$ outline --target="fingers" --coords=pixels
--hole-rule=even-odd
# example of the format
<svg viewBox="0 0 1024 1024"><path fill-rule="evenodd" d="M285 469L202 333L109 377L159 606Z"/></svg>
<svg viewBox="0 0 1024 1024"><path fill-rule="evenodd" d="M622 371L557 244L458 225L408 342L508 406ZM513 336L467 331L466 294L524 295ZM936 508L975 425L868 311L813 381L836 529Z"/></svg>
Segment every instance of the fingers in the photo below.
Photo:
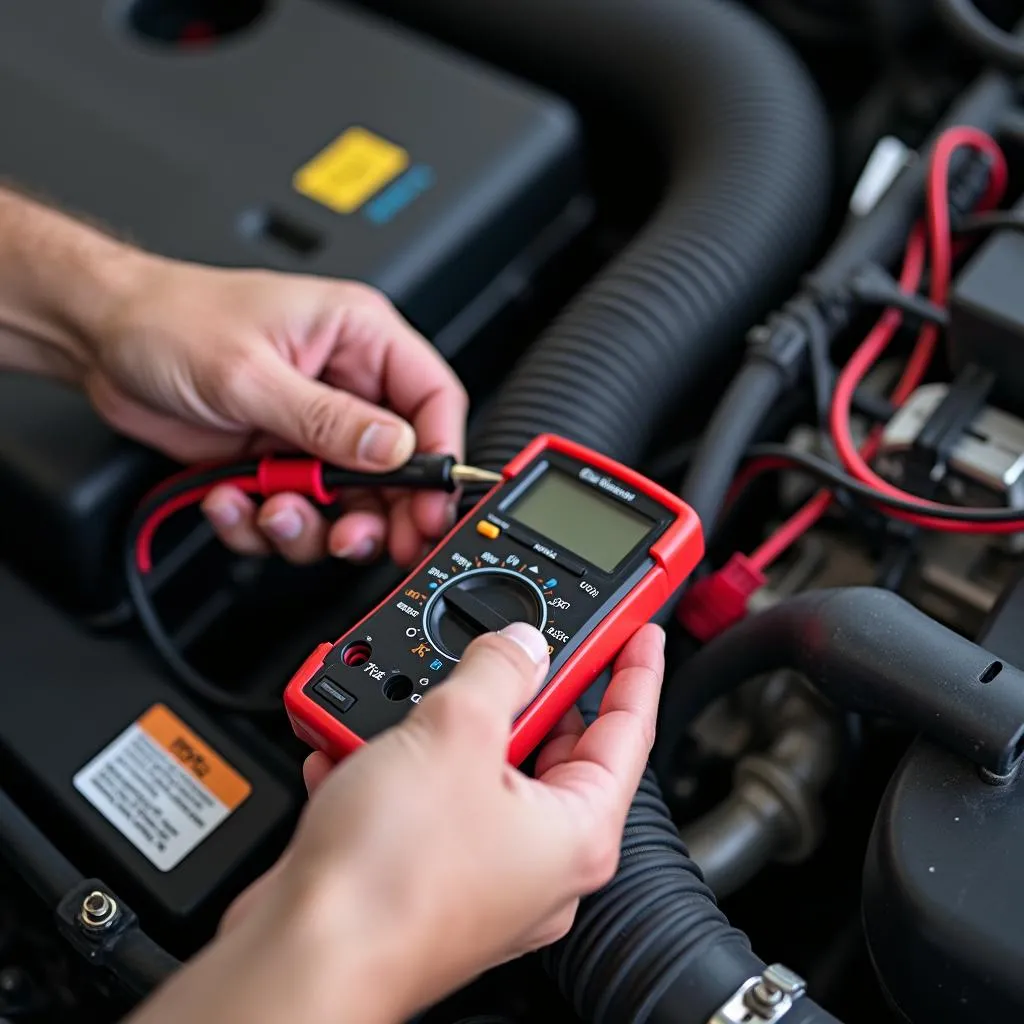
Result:
<svg viewBox="0 0 1024 1024"><path fill-rule="evenodd" d="M212 490L202 503L202 510L213 526L218 536L225 545L239 554L252 556L270 553L271 547L268 539L256 526L257 506L247 495L237 488L229 486L220 486Z"/></svg>
<svg viewBox="0 0 1024 1024"><path fill-rule="evenodd" d="M573 766L598 769L603 782L598 791L608 798L619 813L624 814L638 786L653 743L658 703L664 671L664 633L657 625L646 625L636 634L622 651L616 663L614 675L603 700L599 717L581 736L574 749L571 759Z"/></svg>
<svg viewBox="0 0 1024 1024"><path fill-rule="evenodd" d="M376 472L398 468L413 454L418 442L413 428L400 417L370 402L317 380L312 380L285 360L274 348L248 348L243 358L237 358L234 373L224 378L220 404L225 405L228 416L280 437L301 451L348 468Z"/></svg>
<svg viewBox="0 0 1024 1024"><path fill-rule="evenodd" d="M443 493L420 492L412 496L409 506L410 517L415 528L421 536L431 540L439 539L453 527L456 520L457 508L457 498Z"/></svg>
<svg viewBox="0 0 1024 1024"><path fill-rule="evenodd" d="M294 564L311 564L328 553L338 558L359 563L372 561L383 547L387 531L387 523L379 500L371 494L353 494L347 502L345 513L332 527L311 503L296 494L276 495L259 508L254 501L237 488L225 485L214 489L202 503L202 509L225 545L240 554L250 556L264 555L275 551Z"/></svg>
<svg viewBox="0 0 1024 1024"><path fill-rule="evenodd" d="M579 740L586 728L582 715L577 707L573 706L551 733L537 757L534 773L539 778L558 765L570 759Z"/></svg>
<svg viewBox="0 0 1024 1024"><path fill-rule="evenodd" d="M321 752L315 752L307 757L303 765L303 777L310 798L328 776L335 766L326 755Z"/></svg>
<svg viewBox="0 0 1024 1024"><path fill-rule="evenodd" d="M385 544L387 533L387 523L382 512L368 508L347 512L330 529L328 541L328 552L336 558L361 564L374 560L379 554Z"/></svg>
<svg viewBox="0 0 1024 1024"><path fill-rule="evenodd" d="M548 666L547 645L539 631L523 622L511 623L499 633L482 636L469 646L456 669L445 683L427 696L418 710L421 723L457 747L464 740L493 750L501 756L495 763L504 763L511 727L516 715L533 697L543 682Z"/></svg>
<svg viewBox="0 0 1024 1024"><path fill-rule="evenodd" d="M420 451L463 456L465 423L469 400L456 375L436 350L402 318L387 299L371 289L346 284L346 315L339 332L337 346L355 350L356 358L344 362L334 375L366 399L381 401L414 426Z"/></svg>
<svg viewBox="0 0 1024 1024"><path fill-rule="evenodd" d="M394 498L389 517L388 544L392 559L399 567L408 568L413 566L422 556L425 543L424 536L417 527L413 515L414 498L407 494L401 494Z"/></svg>

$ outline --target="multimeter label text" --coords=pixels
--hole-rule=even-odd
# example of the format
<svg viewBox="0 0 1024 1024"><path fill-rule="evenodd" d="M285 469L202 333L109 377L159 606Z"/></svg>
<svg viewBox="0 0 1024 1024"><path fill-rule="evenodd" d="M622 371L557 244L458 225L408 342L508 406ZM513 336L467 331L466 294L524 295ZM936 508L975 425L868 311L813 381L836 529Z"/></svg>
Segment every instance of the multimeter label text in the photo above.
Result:
<svg viewBox="0 0 1024 1024"><path fill-rule="evenodd" d="M599 597L600 593L599 589L592 584L585 580L580 582L579 586L581 590L588 594L591 598L595 598Z"/></svg>

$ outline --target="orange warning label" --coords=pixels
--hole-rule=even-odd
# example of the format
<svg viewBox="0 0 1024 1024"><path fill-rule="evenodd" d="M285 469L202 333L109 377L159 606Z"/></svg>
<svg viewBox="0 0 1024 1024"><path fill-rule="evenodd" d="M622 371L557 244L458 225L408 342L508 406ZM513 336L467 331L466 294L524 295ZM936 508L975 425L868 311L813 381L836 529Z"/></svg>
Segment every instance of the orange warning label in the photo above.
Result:
<svg viewBox="0 0 1024 1024"><path fill-rule="evenodd" d="M251 792L251 785L207 745L165 706L156 704L138 720L138 725L152 741L173 757L185 768L230 811L238 807Z"/></svg>
<svg viewBox="0 0 1024 1024"><path fill-rule="evenodd" d="M72 779L75 789L162 872L172 870L207 838L247 799L252 785L165 706L154 705L90 760Z"/></svg>

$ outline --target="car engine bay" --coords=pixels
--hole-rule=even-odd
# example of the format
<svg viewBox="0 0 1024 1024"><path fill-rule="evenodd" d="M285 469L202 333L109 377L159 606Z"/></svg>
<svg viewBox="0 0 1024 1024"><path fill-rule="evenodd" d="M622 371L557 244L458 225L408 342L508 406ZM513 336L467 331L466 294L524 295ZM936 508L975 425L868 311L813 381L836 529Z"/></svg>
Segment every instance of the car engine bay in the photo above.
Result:
<svg viewBox="0 0 1024 1024"><path fill-rule="evenodd" d="M608 456L678 496L700 517L703 561L658 616L668 632L666 677L652 762L630 811L616 879L584 901L570 934L555 946L492 971L421 1016L416 1024L855 1024L996 1021L1024 1018L1024 797L1024 24L1014 3L986 0L336 0L38 0L0 10L0 177L169 257L361 280L382 290L455 367L471 398L467 462L497 472L541 434L555 434ZM118 1020L210 939L226 906L282 853L306 799L300 768L309 747L292 734L281 692L310 651L350 630L404 578L393 563L296 565L230 554L192 507L161 529L141 598L132 568L139 504L181 467L108 429L82 395L53 382L5 372L0 388L0 1024ZM133 835L87 796L83 780L110 769L109 751L141 731L162 736L195 777L216 776L225 807L169 852ZM597 707L603 677L579 701L585 716Z"/></svg>

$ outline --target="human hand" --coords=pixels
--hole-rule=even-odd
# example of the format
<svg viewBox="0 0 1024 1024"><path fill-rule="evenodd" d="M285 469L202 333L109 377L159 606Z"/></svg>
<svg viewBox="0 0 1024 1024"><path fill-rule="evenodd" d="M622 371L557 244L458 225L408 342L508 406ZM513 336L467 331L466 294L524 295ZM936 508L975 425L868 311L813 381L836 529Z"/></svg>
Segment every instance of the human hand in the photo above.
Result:
<svg viewBox="0 0 1024 1024"><path fill-rule="evenodd" d="M93 358L83 382L97 410L113 427L184 462L235 459L273 450L296 449L350 469L383 471L399 467L415 451L462 454L467 398L458 380L435 350L401 318L384 296L361 284L270 272L215 269L133 253L128 272L122 267L118 295L94 329ZM447 494L351 492L344 497L344 513L331 527L305 498L287 493L268 499L260 509L238 489L223 486L208 495L203 508L224 542L239 553L260 554L273 549L299 564L330 554L359 561L371 560L386 544L398 564L409 564L451 524L455 501Z"/></svg>
<svg viewBox="0 0 1024 1024"><path fill-rule="evenodd" d="M221 940L272 933L296 906L318 923L311 927L335 963L358 958L369 985L382 986L387 1009L365 1020L397 1021L444 996L489 967L559 939L571 925L580 897L597 890L614 876L626 815L651 747L663 669L664 635L657 626L645 626L621 652L598 719L587 729L574 708L540 750L533 779L510 767L506 760L511 723L517 711L533 697L547 667L547 647L538 631L517 623L503 632L476 640L448 681L427 696L405 721L334 767L320 754L308 759L305 778L313 795L289 849L276 866L238 899L223 920ZM336 993L337 975L326 966L324 982Z"/></svg>

